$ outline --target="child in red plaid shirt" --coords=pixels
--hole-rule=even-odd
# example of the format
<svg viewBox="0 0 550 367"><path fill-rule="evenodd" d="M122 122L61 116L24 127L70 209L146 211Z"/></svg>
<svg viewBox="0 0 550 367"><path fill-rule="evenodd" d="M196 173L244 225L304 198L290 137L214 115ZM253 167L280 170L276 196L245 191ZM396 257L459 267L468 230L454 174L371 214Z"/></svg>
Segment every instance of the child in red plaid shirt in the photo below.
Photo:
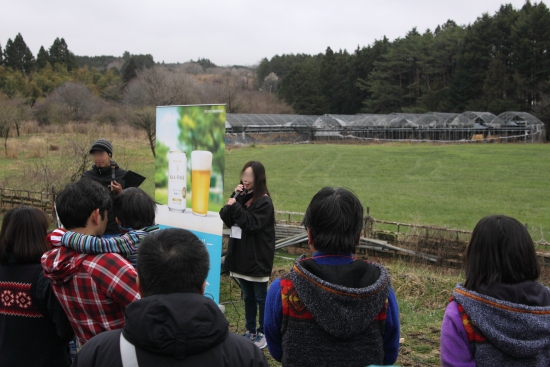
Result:
<svg viewBox="0 0 550 367"><path fill-rule="evenodd" d="M43 255L42 264L45 276L50 280L55 293L65 311L81 345L94 336L106 330L121 329L124 325L124 311L126 306L139 298L136 282L136 272L133 266L119 254L107 253L97 255L81 253L66 247L58 246ZM60 220L66 229L78 233L99 236L104 233L107 223L107 213L112 205L112 201L107 190L97 183L89 180L81 180L67 186L57 197L56 208Z"/></svg>

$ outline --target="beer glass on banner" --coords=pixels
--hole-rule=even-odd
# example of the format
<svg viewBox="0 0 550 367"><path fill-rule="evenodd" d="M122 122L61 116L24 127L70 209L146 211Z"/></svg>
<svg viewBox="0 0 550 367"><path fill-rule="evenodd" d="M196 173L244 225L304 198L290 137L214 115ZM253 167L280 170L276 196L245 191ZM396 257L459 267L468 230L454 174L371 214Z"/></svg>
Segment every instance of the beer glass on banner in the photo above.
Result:
<svg viewBox="0 0 550 367"><path fill-rule="evenodd" d="M191 152L191 163L192 175L191 179L192 187L192 213L199 216L206 216L208 211L208 206L210 186L210 180L212 165L212 153L209 151L196 150Z"/></svg>

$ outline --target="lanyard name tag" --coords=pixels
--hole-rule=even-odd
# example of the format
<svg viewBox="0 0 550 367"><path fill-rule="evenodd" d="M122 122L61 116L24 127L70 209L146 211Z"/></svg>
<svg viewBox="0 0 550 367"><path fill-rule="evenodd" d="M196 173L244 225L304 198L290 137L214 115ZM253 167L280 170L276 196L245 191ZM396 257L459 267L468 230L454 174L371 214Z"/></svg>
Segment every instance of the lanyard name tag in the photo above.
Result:
<svg viewBox="0 0 550 367"><path fill-rule="evenodd" d="M231 230L230 237L233 238L237 239L241 239L242 231L242 230L239 226L235 225L234 224L231 228Z"/></svg>

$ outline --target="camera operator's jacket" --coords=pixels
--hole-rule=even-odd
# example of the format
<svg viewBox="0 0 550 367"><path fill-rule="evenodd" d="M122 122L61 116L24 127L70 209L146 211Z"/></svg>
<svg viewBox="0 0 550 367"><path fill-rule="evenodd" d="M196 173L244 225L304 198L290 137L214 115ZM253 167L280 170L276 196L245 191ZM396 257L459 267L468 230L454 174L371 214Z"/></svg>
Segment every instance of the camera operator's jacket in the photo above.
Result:
<svg viewBox="0 0 550 367"><path fill-rule="evenodd" d="M226 257L224 265L225 270L243 275L254 277L267 277L271 276L273 264L275 247L275 220L274 209L271 198L265 195L260 198L247 207L246 205L252 197L252 194L237 197L237 202L232 205L225 205L220 211L220 216L223 222L229 227L237 224L242 230L241 239L230 238Z"/></svg>
<svg viewBox="0 0 550 367"><path fill-rule="evenodd" d="M101 333L86 343L73 362L73 367L122 367L120 345L121 331L127 341L134 345L139 366L155 366L202 367L217 366L268 367L267 362L261 350L248 340L237 334L228 331L229 324L217 305L211 300L202 295L193 293L174 293L148 296L129 305L126 309L126 322L123 329Z"/></svg>
<svg viewBox="0 0 550 367"><path fill-rule="evenodd" d="M397 358L400 332L398 307L392 287L388 271L382 265L362 260L354 260L352 256L317 253L311 258L307 258L303 255L296 261L289 274L277 279L271 284L266 301L264 329L270 353L277 360L282 361L283 366L319 367L324 366L364 366L374 364L392 365Z"/></svg>

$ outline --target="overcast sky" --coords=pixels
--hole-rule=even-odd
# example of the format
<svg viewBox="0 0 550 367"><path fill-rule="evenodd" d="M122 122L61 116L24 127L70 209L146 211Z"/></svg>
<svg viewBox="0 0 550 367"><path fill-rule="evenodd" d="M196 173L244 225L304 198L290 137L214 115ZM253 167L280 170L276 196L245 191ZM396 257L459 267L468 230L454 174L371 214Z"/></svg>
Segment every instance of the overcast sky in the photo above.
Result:
<svg viewBox="0 0 550 367"><path fill-rule="evenodd" d="M483 12L494 14L505 0L340 0L334 1L312 0L205 0L201 1L175 0L142 1L136 0L4 0L0 6L0 45L4 48L8 38L13 39L19 31L35 56L42 44L48 50L56 37L64 38L72 52L78 55L108 55L121 56L125 49L134 54L152 54L156 62L183 62L201 57L206 58L219 65L254 65L263 58L285 53L323 53L329 45L333 50L346 49L351 52L358 46L366 46L385 35L391 40L403 36L415 26L421 31L432 29L450 19L460 24L473 23ZM526 0L508 0L516 8L521 8Z"/></svg>

